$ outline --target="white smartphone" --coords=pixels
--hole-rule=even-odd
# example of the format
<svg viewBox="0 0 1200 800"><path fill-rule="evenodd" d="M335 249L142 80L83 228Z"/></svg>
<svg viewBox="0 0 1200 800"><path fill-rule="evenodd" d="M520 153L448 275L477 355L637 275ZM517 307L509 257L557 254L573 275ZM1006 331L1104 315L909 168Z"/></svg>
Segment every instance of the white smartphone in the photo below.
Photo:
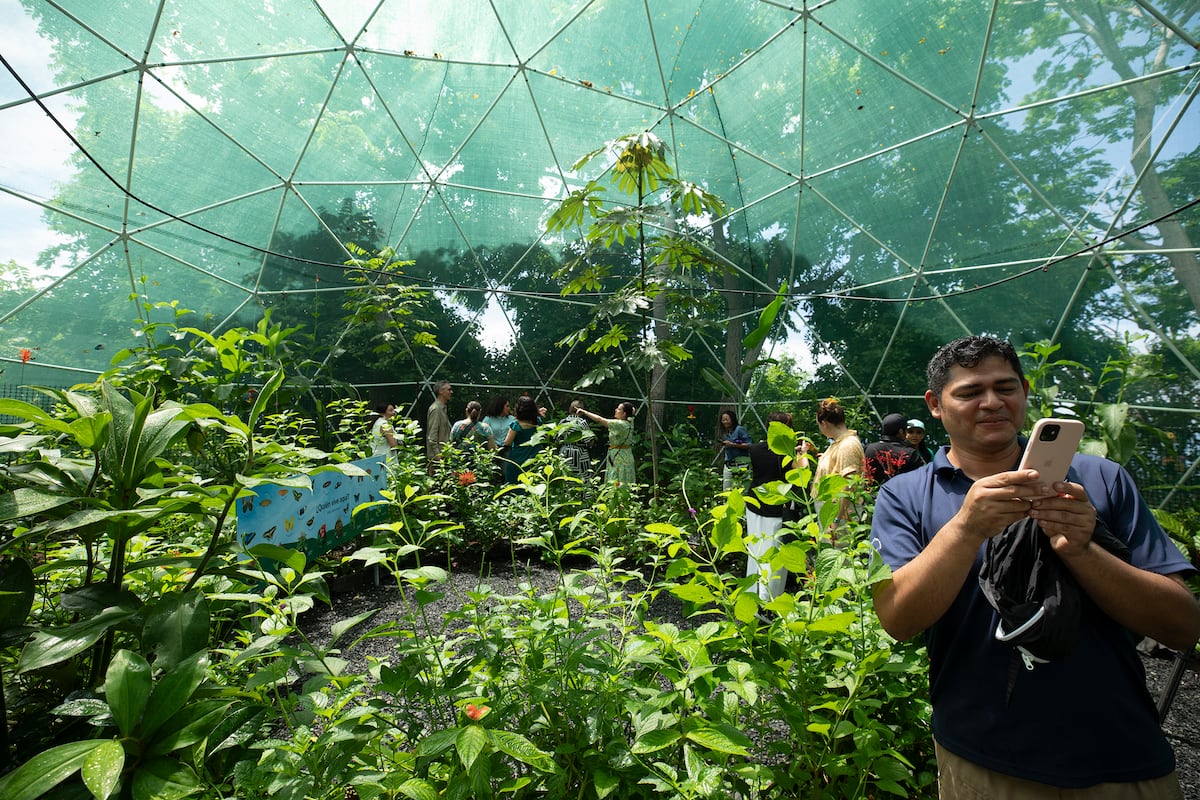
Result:
<svg viewBox="0 0 1200 800"><path fill-rule="evenodd" d="M1077 453L1085 428L1084 424L1078 420L1054 418L1043 418L1036 422L1030 436L1018 469L1032 469L1037 470L1042 481L1051 482L1065 480L1073 457Z"/></svg>

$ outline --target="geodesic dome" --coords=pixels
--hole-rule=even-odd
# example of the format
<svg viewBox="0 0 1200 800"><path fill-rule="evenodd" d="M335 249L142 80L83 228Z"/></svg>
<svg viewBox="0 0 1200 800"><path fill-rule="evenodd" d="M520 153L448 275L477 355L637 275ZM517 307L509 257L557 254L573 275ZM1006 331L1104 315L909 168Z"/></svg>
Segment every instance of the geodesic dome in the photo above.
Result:
<svg viewBox="0 0 1200 800"><path fill-rule="evenodd" d="M1096 366L1105 359L1096 339L1141 334L1189 384L1195 381L1200 275L1193 238L1197 179L1197 10L1183 2L1085 3L832 0L795 5L755 0L275 0L260 4L213 0L2 0L0 19L0 257L6 276L0 301L0 356L10 381L70 383L105 369L159 302L178 300L216 331L295 297L344 292L345 241L368 234L406 258L432 253L407 273L471 323L441 343L450 354L480 347L502 352L540 387L571 388L562 366L582 351L529 345L535 325L581 303L529 278L535 259L560 255L573 236L545 231L549 215L566 194L611 169L611 157L572 168L579 156L627 134L649 131L662 141L673 169L726 201L728 214L700 221L729 273L698 288L713 295L716 326L749 328L781 286L785 301L762 355L790 353L805 371L824 374L881 403L917 402L924 382L913 366L950 337L980 332L1067 344L1064 353ZM694 362L747 387L719 336L691 340ZM1190 394L1159 402L1188 416L1196 411ZM425 385L443 371L445 360L421 368ZM478 385L504 384L503 376L479 374Z"/></svg>

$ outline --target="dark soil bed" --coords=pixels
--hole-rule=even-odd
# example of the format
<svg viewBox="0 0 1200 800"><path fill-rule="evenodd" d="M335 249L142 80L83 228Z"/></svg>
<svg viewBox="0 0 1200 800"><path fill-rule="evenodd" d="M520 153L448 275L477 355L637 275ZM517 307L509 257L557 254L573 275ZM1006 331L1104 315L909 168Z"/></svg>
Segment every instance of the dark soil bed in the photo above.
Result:
<svg viewBox="0 0 1200 800"><path fill-rule="evenodd" d="M1176 752L1177 766L1184 798L1200 800L1200 662L1192 660L1183 674L1162 727ZM465 593L483 579L499 594L518 594L521 582L551 589L559 578L557 570L537 560L532 553L514 565L510 562L457 564L444 590L444 596L426 609L431 618L460 606ZM347 579L334 591L332 608L319 605L305 616L302 624L314 640L321 641L328 636L330 626L337 621L374 608L381 609L372 622L394 619L404 614L398 588L385 576L377 586L372 572L366 571ZM1143 655L1148 687L1155 698L1160 698L1169 680L1174 663L1170 653L1160 651ZM369 640L342 654L358 670L365 668L367 656L386 657L388 646L385 640ZM658 609L662 618L682 624L678 609L667 602Z"/></svg>

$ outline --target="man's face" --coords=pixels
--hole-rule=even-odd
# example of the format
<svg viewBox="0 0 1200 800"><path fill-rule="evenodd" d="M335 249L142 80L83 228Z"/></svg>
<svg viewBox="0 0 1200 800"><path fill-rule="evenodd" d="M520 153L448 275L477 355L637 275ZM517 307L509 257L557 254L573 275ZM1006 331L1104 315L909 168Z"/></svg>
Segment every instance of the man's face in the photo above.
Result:
<svg viewBox="0 0 1200 800"><path fill-rule="evenodd" d="M453 387L447 384L442 390L438 397L443 402L448 402L451 397L453 393Z"/></svg>
<svg viewBox="0 0 1200 800"><path fill-rule="evenodd" d="M927 391L926 401L932 415L941 421L951 441L951 447L982 451L1000 451L1012 446L1024 423L1028 384L1020 379L1009 363L1001 357L992 355L970 369L955 364L939 397Z"/></svg>

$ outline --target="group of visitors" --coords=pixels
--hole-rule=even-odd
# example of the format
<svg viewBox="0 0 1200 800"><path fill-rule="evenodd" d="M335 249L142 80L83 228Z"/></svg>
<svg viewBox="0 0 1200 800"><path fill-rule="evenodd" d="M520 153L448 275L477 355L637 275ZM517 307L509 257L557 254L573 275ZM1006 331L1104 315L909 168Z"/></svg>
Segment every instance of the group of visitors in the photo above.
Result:
<svg viewBox="0 0 1200 800"><path fill-rule="evenodd" d="M540 427L549 421L547 408L540 406L526 393L518 397L514 408L506 395L493 396L485 409L477 399L466 403L463 417L450 424L449 405L455 391L450 381L440 380L433 385L434 399L426 411L426 454L431 475L438 470L448 446L466 452L493 450L499 463L498 475L507 483L516 483L524 466L551 443L535 436ZM589 411L581 400L573 400L555 438L559 455L573 474L587 482L592 474L592 448L597 436L588 424L589 420L607 429L608 439L604 477L608 483L630 485L636 482L636 464L633 453L635 406L629 402L618 403L610 419ZM404 439L392 422L397 410L395 404L382 403L375 405L370 427L370 439L373 455L391 455Z"/></svg>
<svg viewBox="0 0 1200 800"><path fill-rule="evenodd" d="M881 439L866 446L864 454L870 479L877 488L896 475L911 471L933 461L934 453L926 438L925 423L919 419L905 419L904 414L890 413L883 418Z"/></svg>

